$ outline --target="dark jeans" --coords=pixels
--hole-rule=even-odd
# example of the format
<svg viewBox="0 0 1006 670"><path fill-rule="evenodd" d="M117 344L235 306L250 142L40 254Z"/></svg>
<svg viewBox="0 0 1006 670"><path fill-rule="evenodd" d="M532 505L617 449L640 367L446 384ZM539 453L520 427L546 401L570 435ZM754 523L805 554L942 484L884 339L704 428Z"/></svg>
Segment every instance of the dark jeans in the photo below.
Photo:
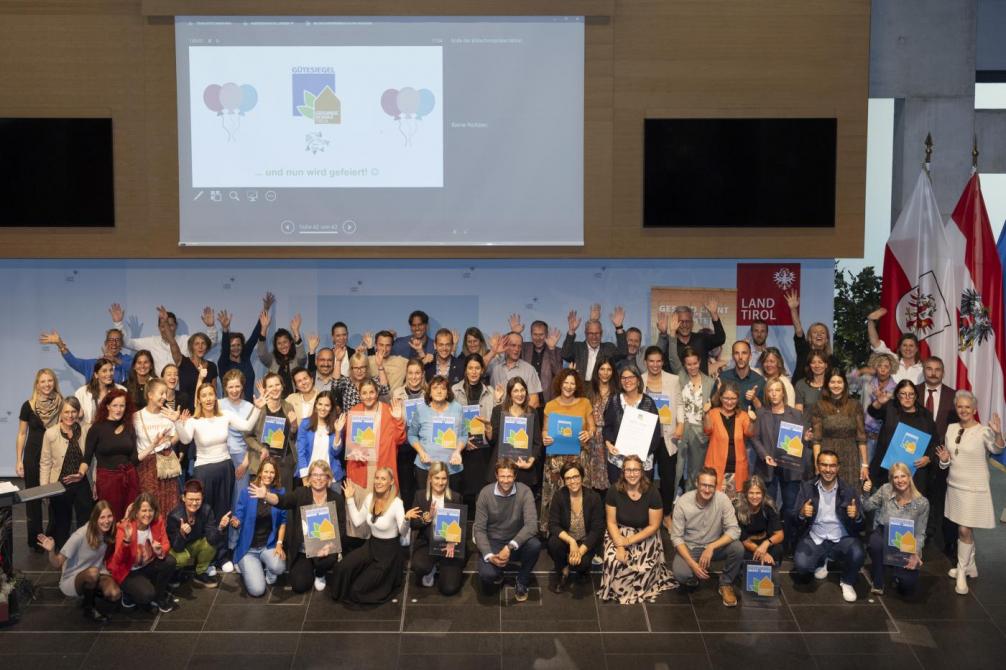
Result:
<svg viewBox="0 0 1006 670"><path fill-rule="evenodd" d="M874 587L884 588L886 573L890 572L891 576L900 582L899 591L908 594L912 593L918 584L919 570L911 570L901 567L884 565L884 558L886 531L885 526L877 526L870 535L868 549L871 560L871 577Z"/></svg>
<svg viewBox="0 0 1006 670"><path fill-rule="evenodd" d="M853 586L856 582L857 576L865 561L865 553L862 543L858 538L850 536L845 537L836 542L825 540L819 545L815 544L808 531L797 543L794 556L794 574L804 578L818 568L825 559L835 560L842 563L844 568L841 579L842 583Z"/></svg>
<svg viewBox="0 0 1006 670"><path fill-rule="evenodd" d="M597 547L590 547L581 559L580 563L576 566L572 566L568 564L570 545L566 542L559 538L558 534L551 534L547 541L547 550L554 563L556 572L560 572L568 566L572 573L586 574L590 571L593 558L595 556Z"/></svg>
<svg viewBox="0 0 1006 670"><path fill-rule="evenodd" d="M537 537L531 537L515 551L511 551L510 562L516 561L520 563L520 569L516 580L525 586L529 583L532 572L538 560L541 549L541 543ZM491 591L494 587L495 582L503 577L504 569L484 560L482 556L477 556L479 576L483 591ZM493 543L491 547L494 554L498 553L506 544L502 543L498 544Z"/></svg>
<svg viewBox="0 0 1006 670"><path fill-rule="evenodd" d="M293 591L297 593L305 593L311 588L316 577L326 577L338 563L338 554L331 554L323 558L308 558L304 553L299 553L289 569L288 581Z"/></svg>
<svg viewBox="0 0 1006 670"><path fill-rule="evenodd" d="M782 480L777 477L780 486L782 502L780 513L784 526L784 546L788 552L792 552L795 545L798 532L798 525L796 517L798 510L797 496L802 482L798 480L788 481Z"/></svg>
<svg viewBox="0 0 1006 670"><path fill-rule="evenodd" d="M93 502L89 483L86 478L79 482L65 486L65 493L49 499L49 520L46 534L54 538L57 551L64 545L73 531L87 523L93 506ZM72 523L74 514L76 514L76 524Z"/></svg>
<svg viewBox="0 0 1006 670"><path fill-rule="evenodd" d="M712 559L714 561L724 560L724 568L719 578L720 585L731 585L736 579L743 565L744 548L738 539L729 544L715 550ZM672 569L675 579L680 583L684 584L692 581L696 578L691 568L682 556L676 550L672 563ZM697 561L705 549L704 547L697 547L689 550L692 558Z"/></svg>
<svg viewBox="0 0 1006 670"><path fill-rule="evenodd" d="M156 559L144 567L130 572L120 585L123 592L138 605L144 606L156 600L160 600L166 596L168 585L176 566L176 562L173 556L167 553L163 559Z"/></svg>

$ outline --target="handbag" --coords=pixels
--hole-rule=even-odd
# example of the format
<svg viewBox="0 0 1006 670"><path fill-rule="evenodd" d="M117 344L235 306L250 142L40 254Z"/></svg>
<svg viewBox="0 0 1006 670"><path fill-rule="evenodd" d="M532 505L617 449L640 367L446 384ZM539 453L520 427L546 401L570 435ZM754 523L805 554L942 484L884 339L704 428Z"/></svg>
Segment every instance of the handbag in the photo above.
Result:
<svg viewBox="0 0 1006 670"><path fill-rule="evenodd" d="M168 449L161 452L154 452L157 478L161 480L167 480L176 478L181 476L181 466L179 460L172 449ZM139 412L142 427L147 441L150 442L150 437L141 412Z"/></svg>

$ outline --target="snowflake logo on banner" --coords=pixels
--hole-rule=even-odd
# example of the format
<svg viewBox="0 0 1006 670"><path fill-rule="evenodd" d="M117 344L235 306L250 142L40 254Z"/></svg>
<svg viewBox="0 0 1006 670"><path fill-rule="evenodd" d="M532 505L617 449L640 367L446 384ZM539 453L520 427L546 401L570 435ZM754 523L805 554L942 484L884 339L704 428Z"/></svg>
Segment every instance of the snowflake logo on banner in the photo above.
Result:
<svg viewBox="0 0 1006 670"><path fill-rule="evenodd" d="M933 329L935 322L933 317L936 313L936 301L933 295L923 293L917 288L909 295L904 315L905 324L914 332L918 334L924 334Z"/></svg>
<svg viewBox="0 0 1006 670"><path fill-rule="evenodd" d="M972 289L967 289L961 294L960 309L959 342L959 352L972 351L975 346L984 343L992 334L992 329L987 308L983 304L980 294Z"/></svg>
<svg viewBox="0 0 1006 670"><path fill-rule="evenodd" d="M779 287L783 292L788 290L796 283L796 275L791 269L783 267L776 271L773 275L773 280L777 287Z"/></svg>

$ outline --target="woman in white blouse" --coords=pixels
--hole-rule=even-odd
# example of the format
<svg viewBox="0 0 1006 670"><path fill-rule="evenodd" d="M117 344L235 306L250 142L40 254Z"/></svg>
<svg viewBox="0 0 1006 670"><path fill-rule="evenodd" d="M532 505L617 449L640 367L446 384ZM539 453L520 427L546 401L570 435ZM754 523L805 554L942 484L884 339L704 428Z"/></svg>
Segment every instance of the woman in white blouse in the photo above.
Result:
<svg viewBox="0 0 1006 670"><path fill-rule="evenodd" d="M235 476L227 444L229 427L244 432L251 431L266 400L260 396L255 401L255 408L249 416L244 417L231 413L224 413L220 410L215 388L209 384L200 384L196 390L195 415L190 415L186 409L175 424L180 442L195 442L196 452L194 475L203 485L205 501L210 505L215 518L219 519L230 510Z"/></svg>
<svg viewBox="0 0 1006 670"><path fill-rule="evenodd" d="M405 512L403 503L396 493L393 473L390 468L382 467L375 472L372 492L368 492L361 507L355 501L355 485L348 477L343 484L348 514L353 525L360 526L364 524L369 528L370 536L366 543L346 556L337 568L331 592L333 599L349 605L374 605L388 601L398 592L403 582L404 562L401 545L407 543L410 531L410 520L420 515L418 507Z"/></svg>
<svg viewBox="0 0 1006 670"><path fill-rule="evenodd" d="M955 406L960 422L948 425L944 446L936 449L940 469L949 469L945 508L945 516L959 525L957 567L949 571L949 577L956 579L956 593L963 595L968 594L967 577L978 577L975 559L974 528L994 528L996 523L992 497L989 485L990 476L987 459L988 453L997 454L1002 453L1006 445L1001 429L1000 416L993 414L986 427L975 421L976 398L970 391L960 390L955 393Z"/></svg>

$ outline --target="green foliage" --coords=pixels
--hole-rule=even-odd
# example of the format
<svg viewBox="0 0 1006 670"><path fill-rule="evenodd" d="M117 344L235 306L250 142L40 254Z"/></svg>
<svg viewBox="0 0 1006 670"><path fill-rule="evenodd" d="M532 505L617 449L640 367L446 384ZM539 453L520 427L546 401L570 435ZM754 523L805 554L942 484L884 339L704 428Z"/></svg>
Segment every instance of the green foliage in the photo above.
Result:
<svg viewBox="0 0 1006 670"><path fill-rule="evenodd" d="M866 316L879 306L881 297L881 278L876 275L873 267L865 267L857 276L848 271L840 270L836 261L835 274L834 320L834 352L846 369L865 366L870 354L870 349L866 326Z"/></svg>

